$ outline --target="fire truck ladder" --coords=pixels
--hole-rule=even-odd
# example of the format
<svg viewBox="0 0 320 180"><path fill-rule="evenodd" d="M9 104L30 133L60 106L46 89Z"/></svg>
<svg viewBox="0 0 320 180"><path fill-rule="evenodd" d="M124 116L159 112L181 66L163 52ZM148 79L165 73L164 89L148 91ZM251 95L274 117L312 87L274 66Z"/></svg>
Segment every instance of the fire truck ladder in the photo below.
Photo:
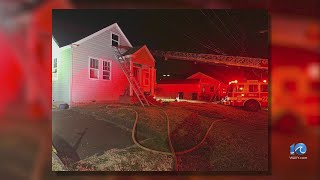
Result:
<svg viewBox="0 0 320 180"><path fill-rule="evenodd" d="M214 99L215 101L218 95L217 94L219 91L221 87L221 84L223 83L219 83L212 96L210 99L210 101L211 103Z"/></svg>
<svg viewBox="0 0 320 180"><path fill-rule="evenodd" d="M132 72L131 72L129 67L127 66L127 62L123 57L118 47L114 46L111 47L113 47L116 58L119 63L120 66L124 73L132 88L138 99L140 103L143 107L147 106L151 106L150 105L143 92L140 88L140 86L137 81L132 75Z"/></svg>
<svg viewBox="0 0 320 180"><path fill-rule="evenodd" d="M154 50L152 53L155 56L163 57L167 60L168 59L182 60L189 61L205 63L216 64L221 64L233 66L244 67L262 69L268 70L268 59L254 58L249 57L231 56L221 55L207 54L189 53L185 52L165 51Z"/></svg>

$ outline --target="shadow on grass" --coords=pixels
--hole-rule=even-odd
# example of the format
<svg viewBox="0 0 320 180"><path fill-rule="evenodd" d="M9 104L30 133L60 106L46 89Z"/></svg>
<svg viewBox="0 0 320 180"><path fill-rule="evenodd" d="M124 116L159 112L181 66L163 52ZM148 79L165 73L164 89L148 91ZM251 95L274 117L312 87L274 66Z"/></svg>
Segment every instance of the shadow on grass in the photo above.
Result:
<svg viewBox="0 0 320 180"><path fill-rule="evenodd" d="M86 128L81 132L79 134L80 136L76 143L73 146L66 142L62 137L55 133L53 133L52 142L53 140L53 145L57 151L57 155L61 160L66 167L71 167L74 163L79 161L80 159L80 158L76 151L78 148L84 135L86 134L88 128Z"/></svg>

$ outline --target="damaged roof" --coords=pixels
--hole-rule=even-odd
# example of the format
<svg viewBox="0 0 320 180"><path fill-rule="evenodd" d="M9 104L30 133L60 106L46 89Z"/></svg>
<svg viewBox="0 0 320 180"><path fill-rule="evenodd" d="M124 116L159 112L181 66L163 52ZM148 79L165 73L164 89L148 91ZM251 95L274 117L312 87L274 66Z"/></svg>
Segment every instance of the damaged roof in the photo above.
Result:
<svg viewBox="0 0 320 180"><path fill-rule="evenodd" d="M122 55L124 56L133 54L143 47L144 46L135 46L137 47L133 47L129 49L124 53Z"/></svg>

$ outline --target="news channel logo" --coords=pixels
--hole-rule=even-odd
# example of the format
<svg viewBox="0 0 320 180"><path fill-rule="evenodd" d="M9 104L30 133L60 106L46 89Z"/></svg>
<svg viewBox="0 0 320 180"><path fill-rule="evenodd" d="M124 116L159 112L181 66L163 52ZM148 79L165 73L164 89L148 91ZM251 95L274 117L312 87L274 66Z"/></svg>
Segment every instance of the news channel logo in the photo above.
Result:
<svg viewBox="0 0 320 180"><path fill-rule="evenodd" d="M288 158L293 159L306 159L308 158L302 155L306 154L307 150L307 146L303 143L298 143L296 144L292 144L290 147L290 155L292 155ZM294 156L297 155L299 156Z"/></svg>

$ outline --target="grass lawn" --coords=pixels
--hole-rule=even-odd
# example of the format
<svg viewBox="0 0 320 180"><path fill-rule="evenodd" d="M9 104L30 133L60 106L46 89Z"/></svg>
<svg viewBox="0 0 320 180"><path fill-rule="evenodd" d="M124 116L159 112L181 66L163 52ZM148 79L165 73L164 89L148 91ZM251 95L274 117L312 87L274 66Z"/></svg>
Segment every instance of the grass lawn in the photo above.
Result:
<svg viewBox="0 0 320 180"><path fill-rule="evenodd" d="M139 118L137 128L137 138L142 137L149 138L142 142L144 146L152 149L170 152L167 134L167 121L163 111L167 113L170 124L170 133L174 148L176 153L193 147L201 141L211 124L211 123L222 118L224 120L216 123L211 130L204 144L199 148L192 152L177 156L179 170L184 171L268 171L268 112L263 111L257 112L248 112L240 109L209 103L204 104L183 102L171 103L163 107L149 107L145 108L137 106L129 106L139 113ZM90 162L88 168L92 168L96 170L172 170L173 165L171 156L161 155L145 151L137 147L133 146L125 149L116 149L107 151L103 155L90 157L86 161ZM98 119L110 122L128 130L132 129L135 119L135 113L126 109L121 109L125 105L112 104L108 105L102 104L93 105L73 108L73 110L83 113L88 113Z"/></svg>

